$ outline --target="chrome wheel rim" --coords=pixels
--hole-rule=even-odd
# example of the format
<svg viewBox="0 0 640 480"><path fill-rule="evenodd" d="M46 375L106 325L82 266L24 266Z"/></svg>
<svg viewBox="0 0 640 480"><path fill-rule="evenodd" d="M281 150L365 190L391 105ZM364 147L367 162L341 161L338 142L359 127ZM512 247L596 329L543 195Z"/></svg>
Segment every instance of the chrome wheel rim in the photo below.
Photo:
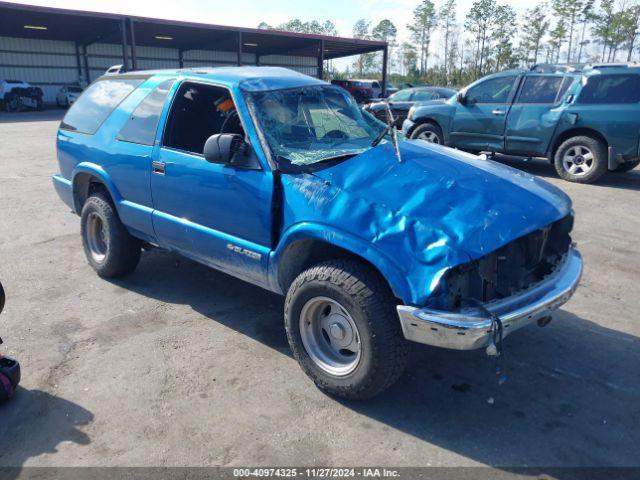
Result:
<svg viewBox="0 0 640 480"><path fill-rule="evenodd" d="M107 243L103 222L100 216L96 213L93 212L88 215L86 231L87 243L90 253L94 261L98 263L102 263L106 256L108 249L108 241Z"/></svg>
<svg viewBox="0 0 640 480"><path fill-rule="evenodd" d="M588 147L581 145L570 147L564 155L562 161L564 170L568 173L575 176L583 176L590 172L594 166L594 156L592 151Z"/></svg>
<svg viewBox="0 0 640 480"><path fill-rule="evenodd" d="M334 376L344 376L349 374L357 368L361 357L362 350L359 332L356 325L348 311L336 301L327 297L315 297L306 302L300 313L299 326L302 341L305 349L310 357L317 366L327 373Z"/></svg>
<svg viewBox="0 0 640 480"><path fill-rule="evenodd" d="M440 144L440 139L436 133L431 131L427 131L420 133L418 136L419 139L424 140L430 143Z"/></svg>

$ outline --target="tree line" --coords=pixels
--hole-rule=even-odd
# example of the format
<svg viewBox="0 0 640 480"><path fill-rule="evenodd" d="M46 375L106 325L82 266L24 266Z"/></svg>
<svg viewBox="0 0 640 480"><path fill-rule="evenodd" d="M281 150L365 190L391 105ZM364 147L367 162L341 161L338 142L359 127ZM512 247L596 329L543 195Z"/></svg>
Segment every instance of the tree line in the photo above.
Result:
<svg viewBox="0 0 640 480"><path fill-rule="evenodd" d="M354 38L384 40L389 44L389 72L391 81L461 86L485 75L510 68L530 66L537 63L585 63L638 61L640 46L640 0L571 0L551 0L532 5L519 18L513 6L493 0L476 0L464 18L458 18L456 0L445 0L438 6L431 0L421 0L413 11L412 23L406 26L410 38L399 42L397 26L388 18L374 25L365 19L358 19L353 26L352 34ZM339 71L330 64L327 73L332 78L360 77L365 78L380 78L382 60L380 52L358 55L352 65L344 71ZM305 33L336 35L338 30L331 20L305 22L295 19L273 27L263 22L258 27Z"/></svg>

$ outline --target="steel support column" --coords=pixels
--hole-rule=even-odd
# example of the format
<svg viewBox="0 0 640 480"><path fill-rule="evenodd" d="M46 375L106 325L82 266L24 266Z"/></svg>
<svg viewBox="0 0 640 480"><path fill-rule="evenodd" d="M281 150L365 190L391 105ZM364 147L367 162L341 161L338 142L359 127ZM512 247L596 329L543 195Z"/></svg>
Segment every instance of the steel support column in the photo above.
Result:
<svg viewBox="0 0 640 480"><path fill-rule="evenodd" d="M76 41L75 46L76 63L78 78L78 82L80 83L82 79L82 67L81 60L80 47L78 43Z"/></svg>
<svg viewBox="0 0 640 480"><path fill-rule="evenodd" d="M242 45L243 47L242 33L240 30L237 34L237 65L240 66L242 65Z"/></svg>
<svg viewBox="0 0 640 480"><path fill-rule="evenodd" d="M126 27L126 18L122 18L120 25L121 34L122 50L122 71L126 72L128 69L128 63L129 65L128 56L127 36Z"/></svg>
<svg viewBox="0 0 640 480"><path fill-rule="evenodd" d="M83 44L82 49L82 54L84 66L85 74L85 80L88 86L91 82L91 78L88 59L87 46Z"/></svg>
<svg viewBox="0 0 640 480"><path fill-rule="evenodd" d="M129 18L129 29L131 45L131 60L132 70L138 70L137 54L136 49L135 31L134 20Z"/></svg>
<svg viewBox="0 0 640 480"><path fill-rule="evenodd" d="M324 63L324 53L325 49L324 45L324 41L323 39L319 41L319 50L317 60L317 76L319 79L323 79Z"/></svg>
<svg viewBox="0 0 640 480"><path fill-rule="evenodd" d="M184 68L184 50L179 48L178 53L179 68Z"/></svg>
<svg viewBox="0 0 640 480"><path fill-rule="evenodd" d="M386 98L387 94L387 81L388 59L388 46L385 46L383 50L382 74L382 91L381 96Z"/></svg>

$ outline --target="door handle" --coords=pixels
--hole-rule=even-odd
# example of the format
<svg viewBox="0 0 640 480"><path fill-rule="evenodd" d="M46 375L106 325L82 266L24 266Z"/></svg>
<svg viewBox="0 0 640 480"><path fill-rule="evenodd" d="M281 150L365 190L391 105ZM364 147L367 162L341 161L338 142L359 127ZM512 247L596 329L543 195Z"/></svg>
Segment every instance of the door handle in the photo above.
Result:
<svg viewBox="0 0 640 480"><path fill-rule="evenodd" d="M498 115L503 115L507 112L504 110L498 109L494 109L493 111L492 109L492 114L495 115L500 116Z"/></svg>
<svg viewBox="0 0 640 480"><path fill-rule="evenodd" d="M165 162L153 161L152 164L152 172L155 174L161 175L165 175L165 168L166 166Z"/></svg>

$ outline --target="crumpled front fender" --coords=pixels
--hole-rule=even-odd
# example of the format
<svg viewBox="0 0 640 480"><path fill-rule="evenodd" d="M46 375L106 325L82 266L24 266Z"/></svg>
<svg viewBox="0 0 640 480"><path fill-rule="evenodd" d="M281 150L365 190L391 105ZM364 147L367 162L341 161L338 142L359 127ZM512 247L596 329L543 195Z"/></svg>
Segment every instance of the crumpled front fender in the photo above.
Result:
<svg viewBox="0 0 640 480"><path fill-rule="evenodd" d="M383 276L387 280L394 295L401 299L411 298L413 293L410 286L398 265L386 254L381 251L372 244L349 233L330 226L326 224L311 222L301 222L289 227L284 233L276 249L271 253L270 264L270 276L272 287L275 291L283 292L278 280L282 269L287 267L282 263L287 261L285 257L288 248L297 242L305 240L316 240L348 251L372 264Z"/></svg>
<svg viewBox="0 0 640 480"><path fill-rule="evenodd" d="M288 238L303 224L313 224L313 228L301 232L353 252L373 264L384 275L397 297L408 305L424 305L449 269L483 257L512 241L562 218L571 212L571 200L558 189L525 173L470 155L420 141L408 141L400 143L401 161L396 157L392 144L381 144L343 162L309 173L282 175L283 226Z"/></svg>

